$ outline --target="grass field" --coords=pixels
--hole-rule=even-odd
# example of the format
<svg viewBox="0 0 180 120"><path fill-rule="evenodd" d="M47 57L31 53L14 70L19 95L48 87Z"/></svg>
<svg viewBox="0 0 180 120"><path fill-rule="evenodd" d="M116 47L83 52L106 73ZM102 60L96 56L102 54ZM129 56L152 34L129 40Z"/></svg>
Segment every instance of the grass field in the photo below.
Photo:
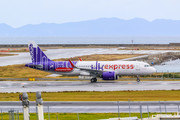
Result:
<svg viewBox="0 0 180 120"><path fill-rule="evenodd" d="M93 54L91 55L77 56L76 57L68 58L55 59L54 61L68 61L66 60L71 59L73 61L79 61L79 57L80 58L85 61L111 61L123 59L134 57L140 56L143 54L133 54L135 55L129 54Z"/></svg>
<svg viewBox="0 0 180 120"><path fill-rule="evenodd" d="M12 78L27 78L31 77L36 78L47 77L45 76L50 75L50 73L41 71L39 70L37 70L29 68L22 64L23 65L17 65L1 66L0 69L0 77L7 78L5 77Z"/></svg>
<svg viewBox="0 0 180 120"><path fill-rule="evenodd" d="M87 46L71 46L73 47L67 46L53 46L49 47L51 46L45 47L39 47L42 49L81 49L94 48L107 48L105 49L114 48L120 48L116 46L99 46L89 45Z"/></svg>
<svg viewBox="0 0 180 120"><path fill-rule="evenodd" d="M79 120L94 120L103 119L114 118L118 118L118 113L79 113ZM58 120L78 120L77 113L50 113L49 116L50 116L50 120L57 120L57 116L58 118ZM37 115L34 113L30 113L30 119L33 120L37 120ZM9 120L9 114L7 113L3 113L3 120ZM136 117L141 118L140 113L131 113L131 117ZM120 113L120 117L129 117L129 113ZM148 117L148 113L142 113L142 116L143 118L147 118ZM44 119L47 120L48 120L48 113L44 113ZM19 115L19 120L23 120L23 115L21 112ZM151 117L152 115L156 115L160 113L149 113L149 117ZM15 113L15 120L18 118ZM166 114L170 114L174 115L174 113L168 113ZM1 120L1 115L0 118Z"/></svg>
<svg viewBox="0 0 180 120"><path fill-rule="evenodd" d="M29 52L29 49L27 48L13 48L9 49L5 48L1 48L1 49L5 49L5 51L14 52ZM42 51L46 51L46 49L42 49Z"/></svg>
<svg viewBox="0 0 180 120"><path fill-rule="evenodd" d="M133 46L134 50L180 50L180 47L178 46L167 46L163 47L157 46L134 46L134 48ZM124 48L120 48L117 50L132 50L132 47L125 47Z"/></svg>
<svg viewBox="0 0 180 120"><path fill-rule="evenodd" d="M1 66L0 69L0 77L3 78L30 78L28 77L35 78L45 78L46 76L52 74L47 72L46 72L30 68L26 67L23 63L22 65L17 65ZM112 60L117 60L125 58L135 57L136 56L140 56L138 55L132 55L126 54L122 55L116 54L104 54L100 55L94 54L96 55L88 55L76 57L70 58L57 59L54 61L68 61L68 59L75 60L75 61L79 61L79 58L81 58L86 61L93 61L100 60L98 61L105 60L107 61Z"/></svg>
<svg viewBox="0 0 180 120"><path fill-rule="evenodd" d="M14 49L8 51L10 52L29 52L29 49L27 48L18 48L20 49Z"/></svg>
<svg viewBox="0 0 180 120"><path fill-rule="evenodd" d="M10 54L0 53L0 57L10 56L19 55L17 54Z"/></svg>
<svg viewBox="0 0 180 120"><path fill-rule="evenodd" d="M70 91L64 92L42 92L42 95L43 101L129 101L127 100L136 101L160 101L158 100L165 101L179 101L180 99L180 90L158 90L154 91L116 91L98 92L94 92L96 91L90 92L83 91L81 92L68 92ZM21 93L0 93L0 101L19 101L19 94ZM35 101L36 97L36 94L34 93L28 93L29 99L31 101Z"/></svg>

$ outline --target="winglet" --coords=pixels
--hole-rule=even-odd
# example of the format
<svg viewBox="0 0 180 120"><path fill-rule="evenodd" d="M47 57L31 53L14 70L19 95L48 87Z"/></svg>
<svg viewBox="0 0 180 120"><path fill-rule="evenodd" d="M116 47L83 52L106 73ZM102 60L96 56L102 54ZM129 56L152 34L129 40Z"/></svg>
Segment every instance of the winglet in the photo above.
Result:
<svg viewBox="0 0 180 120"><path fill-rule="evenodd" d="M80 59L79 57L79 61L82 61L81 57Z"/></svg>
<svg viewBox="0 0 180 120"><path fill-rule="evenodd" d="M75 67L71 60L69 59L68 59L70 63L73 68Z"/></svg>

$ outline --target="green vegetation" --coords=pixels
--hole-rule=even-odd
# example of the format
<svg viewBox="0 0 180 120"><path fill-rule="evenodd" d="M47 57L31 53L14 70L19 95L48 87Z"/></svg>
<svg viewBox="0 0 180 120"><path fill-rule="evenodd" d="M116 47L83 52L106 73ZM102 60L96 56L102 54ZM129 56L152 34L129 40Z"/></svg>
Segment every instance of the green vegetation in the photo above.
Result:
<svg viewBox="0 0 180 120"><path fill-rule="evenodd" d="M180 78L180 73L155 73L151 75L152 79L153 77L155 78L158 77L156 78L161 78L163 75L163 78ZM149 75L144 75L140 77L144 77L149 78L151 76Z"/></svg>
<svg viewBox="0 0 180 120"><path fill-rule="evenodd" d="M115 91L97 92L93 91L91 92L83 91L85 92L81 91L72 92L74 91L56 92L42 92L42 97L44 101L126 101L129 99L132 101L160 101L158 100L165 101L176 101L180 100L180 90L165 90L147 91L131 91L127 90L129 91ZM19 101L19 94L21 93L0 93L0 101ZM36 97L35 93L28 93L29 99L31 101L35 101ZM129 87L131 87L131 84L129 84Z"/></svg>
<svg viewBox="0 0 180 120"><path fill-rule="evenodd" d="M118 113L79 113L79 120L94 120L103 119L114 118L118 118ZM58 120L78 120L77 115L77 113L50 113L50 120L57 120L57 116L58 118ZM37 115L34 113L30 113L30 119L33 120L37 120ZM7 113L3 113L3 120L9 120L9 114ZM141 118L140 115L140 113L131 113L131 117L136 117ZM129 117L129 113L120 113L120 117ZM145 118L147 118L148 117L148 113L142 113L142 117ZM19 120L23 120L23 115L21 112L19 115ZM44 113L44 119L48 120L48 113ZM153 115L160 114L158 113L149 113L150 118ZM15 116L15 120L16 120L16 114L14 114ZM167 113L170 114L175 114L173 113ZM1 116L0 118L1 120Z"/></svg>

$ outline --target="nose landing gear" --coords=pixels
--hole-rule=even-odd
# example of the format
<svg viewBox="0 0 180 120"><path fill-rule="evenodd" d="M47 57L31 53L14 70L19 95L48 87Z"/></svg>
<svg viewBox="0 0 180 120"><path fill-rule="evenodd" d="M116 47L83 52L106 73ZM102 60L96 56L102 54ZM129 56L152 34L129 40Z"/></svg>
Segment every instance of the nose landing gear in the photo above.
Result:
<svg viewBox="0 0 180 120"><path fill-rule="evenodd" d="M137 82L140 82L139 76L137 74Z"/></svg>
<svg viewBox="0 0 180 120"><path fill-rule="evenodd" d="M89 81L91 81L91 83L97 82L97 78L93 78Z"/></svg>

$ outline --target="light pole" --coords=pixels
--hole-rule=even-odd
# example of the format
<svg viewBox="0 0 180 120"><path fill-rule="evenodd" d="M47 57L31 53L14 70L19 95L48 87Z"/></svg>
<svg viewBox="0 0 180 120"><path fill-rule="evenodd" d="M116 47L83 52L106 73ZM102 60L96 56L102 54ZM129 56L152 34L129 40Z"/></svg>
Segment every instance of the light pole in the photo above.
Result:
<svg viewBox="0 0 180 120"><path fill-rule="evenodd" d="M36 99L37 97L36 102L38 113L38 119L40 120L44 120L44 116L43 107L43 99L41 97L41 92L36 92Z"/></svg>
<svg viewBox="0 0 180 120"><path fill-rule="evenodd" d="M29 105L28 94L25 92L23 92L21 97L20 95L19 98L21 98L22 102L23 110L24 116L24 120L29 120L30 115L29 114Z"/></svg>

